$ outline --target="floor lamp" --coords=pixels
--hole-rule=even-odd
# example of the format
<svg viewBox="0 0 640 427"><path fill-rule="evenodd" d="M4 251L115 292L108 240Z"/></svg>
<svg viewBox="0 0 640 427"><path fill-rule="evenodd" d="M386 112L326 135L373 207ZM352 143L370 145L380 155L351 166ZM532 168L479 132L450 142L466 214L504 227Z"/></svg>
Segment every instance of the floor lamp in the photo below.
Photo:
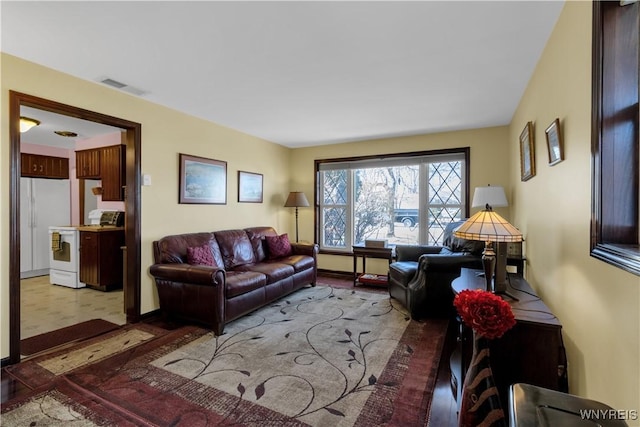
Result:
<svg viewBox="0 0 640 427"><path fill-rule="evenodd" d="M506 199L502 187L489 187L477 187L472 206L476 207L482 198L485 208L474 215L453 232L455 236L469 240L479 240L485 242L485 249L482 256L487 290L491 291L497 294L505 294L512 298L518 300L506 291L506 263L502 262L498 263L498 269L496 269L496 254L493 248L493 243L522 242L522 233L494 211L490 202L494 202L496 206L507 206Z"/></svg>
<svg viewBox="0 0 640 427"><path fill-rule="evenodd" d="M287 207L295 207L296 231L296 242L298 242L298 207L308 207L309 203L306 197L303 192L290 192L284 206Z"/></svg>

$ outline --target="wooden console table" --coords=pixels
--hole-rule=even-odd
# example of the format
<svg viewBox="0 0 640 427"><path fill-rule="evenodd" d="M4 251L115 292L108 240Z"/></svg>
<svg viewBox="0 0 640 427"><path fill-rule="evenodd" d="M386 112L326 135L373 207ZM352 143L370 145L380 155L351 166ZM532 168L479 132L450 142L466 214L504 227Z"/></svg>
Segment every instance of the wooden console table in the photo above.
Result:
<svg viewBox="0 0 640 427"><path fill-rule="evenodd" d="M362 245L355 245L352 247L353 255L353 271L354 287L364 282L359 281L360 276L357 271L357 261L358 257L362 257L362 274L366 274L366 258L372 258L387 259L390 265L393 259L393 248L389 247L369 247ZM388 286L388 280L378 282L372 281L366 282L367 285Z"/></svg>
<svg viewBox="0 0 640 427"><path fill-rule="evenodd" d="M523 277L511 272L508 276L507 291L519 300L514 300L508 296L503 297L511 305L517 324L498 339L490 340L491 365L503 408L507 408L509 385L516 383L524 383L568 393L566 366L566 355L561 333L561 324L551 311L535 293ZM462 384L471 359L473 342L472 331L458 320L458 335L457 346L452 355L450 361L452 391L459 406L461 402ZM462 268L460 277L454 280L451 285L454 295L466 289L485 289L485 280L481 270L477 270Z"/></svg>

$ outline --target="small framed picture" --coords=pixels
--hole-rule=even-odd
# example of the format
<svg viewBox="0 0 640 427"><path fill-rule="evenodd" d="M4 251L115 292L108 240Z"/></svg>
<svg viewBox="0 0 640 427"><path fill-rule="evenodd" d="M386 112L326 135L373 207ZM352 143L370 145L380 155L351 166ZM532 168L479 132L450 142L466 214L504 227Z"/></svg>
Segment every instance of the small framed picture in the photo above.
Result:
<svg viewBox="0 0 640 427"><path fill-rule="evenodd" d="M532 122L528 122L520 135L520 147L521 169L521 180L526 181L535 176L535 162L533 126Z"/></svg>
<svg viewBox="0 0 640 427"><path fill-rule="evenodd" d="M227 162L189 155L180 153L179 156L180 161L179 184L179 203L184 204L226 204L226 180Z"/></svg>
<svg viewBox="0 0 640 427"><path fill-rule="evenodd" d="M554 165L564 160L563 147L563 142L562 135L559 118L556 118L549 127L545 130L548 151L549 161L549 165Z"/></svg>
<svg viewBox="0 0 640 427"><path fill-rule="evenodd" d="M254 173L243 171L238 171L238 202L255 203L263 203L263 175L258 173Z"/></svg>

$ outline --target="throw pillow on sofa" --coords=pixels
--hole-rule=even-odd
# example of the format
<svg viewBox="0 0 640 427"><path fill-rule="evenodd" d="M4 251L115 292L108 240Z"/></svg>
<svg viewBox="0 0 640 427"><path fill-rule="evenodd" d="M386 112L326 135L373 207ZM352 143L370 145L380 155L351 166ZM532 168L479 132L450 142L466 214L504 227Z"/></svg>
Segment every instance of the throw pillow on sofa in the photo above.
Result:
<svg viewBox="0 0 640 427"><path fill-rule="evenodd" d="M188 264L195 265L202 265L214 267L218 267L214 259L212 251L210 246L208 244L198 247L187 247L187 260Z"/></svg>
<svg viewBox="0 0 640 427"><path fill-rule="evenodd" d="M272 259L280 258L291 255L292 251L290 242L288 238L288 234L287 233L277 236L265 236L265 238L269 252L269 258Z"/></svg>

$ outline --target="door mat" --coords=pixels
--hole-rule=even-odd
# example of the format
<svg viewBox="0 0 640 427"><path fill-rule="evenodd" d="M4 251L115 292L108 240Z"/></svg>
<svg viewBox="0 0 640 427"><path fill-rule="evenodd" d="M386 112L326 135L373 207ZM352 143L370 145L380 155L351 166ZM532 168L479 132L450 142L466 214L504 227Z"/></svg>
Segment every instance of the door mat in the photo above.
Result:
<svg viewBox="0 0 640 427"><path fill-rule="evenodd" d="M77 324L21 340L20 345L20 354L24 356L29 356L65 344L90 338L119 328L120 326L102 319L94 319Z"/></svg>

